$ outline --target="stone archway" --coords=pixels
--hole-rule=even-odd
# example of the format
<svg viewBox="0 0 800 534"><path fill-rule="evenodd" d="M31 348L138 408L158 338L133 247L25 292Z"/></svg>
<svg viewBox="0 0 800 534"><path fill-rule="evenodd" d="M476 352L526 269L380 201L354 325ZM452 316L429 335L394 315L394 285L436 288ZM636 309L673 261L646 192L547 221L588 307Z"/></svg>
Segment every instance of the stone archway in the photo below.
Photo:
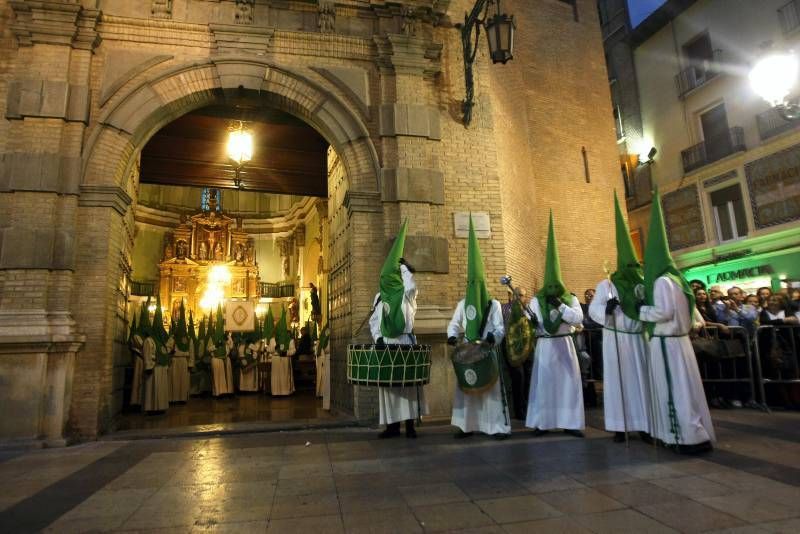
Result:
<svg viewBox="0 0 800 534"><path fill-rule="evenodd" d="M371 291L367 280L381 260L379 251L367 245L382 236L379 178L380 164L372 140L358 110L350 107L329 89L288 68L249 58L222 57L168 68L154 75L137 74L108 98L91 132L84 157L76 236L78 255L75 268L76 293L72 303L76 322L86 334L86 343L76 360L69 425L72 432L90 437L107 431L117 410L113 398L113 360L124 348L119 333L125 325L124 304L133 238L133 210L138 182L137 162L139 151L157 130L181 115L206 105L230 103L243 95L301 118L325 136L340 158L344 171L329 187L330 250L331 321L334 358L332 387L335 405L360 415L362 411L341 373L344 346L351 340L353 317L361 317L369 310Z"/></svg>

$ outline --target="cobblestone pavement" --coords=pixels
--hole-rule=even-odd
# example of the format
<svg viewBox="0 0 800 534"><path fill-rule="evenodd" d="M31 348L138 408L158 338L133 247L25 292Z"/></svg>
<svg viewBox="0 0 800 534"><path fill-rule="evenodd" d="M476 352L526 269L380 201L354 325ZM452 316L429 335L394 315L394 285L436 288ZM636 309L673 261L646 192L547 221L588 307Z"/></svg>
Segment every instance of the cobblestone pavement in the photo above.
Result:
<svg viewBox="0 0 800 534"><path fill-rule="evenodd" d="M94 442L62 449L0 453L0 532L87 532L110 531L171 532L400 532L404 533L453 530L475 532L718 532L800 532L800 414L740 410L713 412L720 442L714 453L697 458L682 457L635 440L629 446L613 443L608 434L599 430L601 413L590 412L586 440L558 434L537 438L519 428L509 440L498 442L481 436L455 441L450 426L422 426L418 439L376 440L376 430L363 428L251 434L224 437Z"/></svg>

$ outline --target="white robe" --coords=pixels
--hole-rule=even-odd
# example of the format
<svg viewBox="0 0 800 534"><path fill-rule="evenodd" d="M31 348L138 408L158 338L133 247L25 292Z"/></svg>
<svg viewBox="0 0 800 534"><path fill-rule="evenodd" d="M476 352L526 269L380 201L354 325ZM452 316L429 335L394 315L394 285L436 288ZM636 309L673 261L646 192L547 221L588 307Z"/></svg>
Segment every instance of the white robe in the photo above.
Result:
<svg viewBox="0 0 800 534"><path fill-rule="evenodd" d="M190 354L190 348L183 352L176 344L169 368L170 388L170 402L187 402L189 397L190 377L189 371L191 355Z"/></svg>
<svg viewBox="0 0 800 534"><path fill-rule="evenodd" d="M537 428L541 430L559 429L582 430L585 424L581 377L576 350L571 335L574 331L574 326L582 325L583 315L577 296L572 295L569 305L562 303L558 310L550 310L553 317L562 312L562 322L554 335L559 337L552 337L544 330L542 314L537 297L533 296L528 306L529 312L538 319L537 342L534 356L527 414L525 425L530 428Z"/></svg>
<svg viewBox="0 0 800 534"><path fill-rule="evenodd" d="M271 378L270 391L273 396L285 396L293 394L295 390L295 386L293 378L292 357L296 351L295 343L293 339L290 340L286 356L281 356L276 349L276 340L273 338L270 342L270 348L272 353L271 362Z"/></svg>
<svg viewBox="0 0 800 534"><path fill-rule="evenodd" d="M507 405L504 400L501 386L502 374L492 388L482 394L465 394L457 385L455 389L451 421L451 425L456 426L464 432L470 432L479 431L489 435L498 434L507 434L511 433L510 420ZM484 339L490 331L494 337L496 345L500 345L505 334L505 331L500 303L492 299L489 314L483 334ZM447 330L448 337L456 337L465 331L467 322L463 298L458 304Z"/></svg>
<svg viewBox="0 0 800 534"><path fill-rule="evenodd" d="M148 336L143 343L143 355L145 371L151 371L145 374L144 387L144 410L149 412L152 411L163 411L168 409L169 405L169 366L156 365L156 343L154 339Z"/></svg>
<svg viewBox="0 0 800 534"><path fill-rule="evenodd" d="M319 350L319 354L317 354L315 359L316 375L316 397L324 397L325 385L327 381L325 373L327 372L326 360L329 356L329 345Z"/></svg>
<svg viewBox="0 0 800 534"><path fill-rule="evenodd" d="M417 418L418 414L427 415L428 409L424 394L424 387L378 387L379 409L379 424L386 424L396 423ZM414 320L417 307L416 301L417 289L412 273L402 264L400 268L404 286L404 295L402 306L405 322L404 334L396 338L384 338L384 344L413 344L415 339L410 335L413 330ZM369 321L370 330L374 343L382 336L381 330L382 305L377 305ZM373 301L373 305L378 301L379 292Z"/></svg>
<svg viewBox="0 0 800 534"><path fill-rule="evenodd" d="M652 366L654 411L656 416L653 423L654 436L669 444L676 443L676 437L671 430L669 414L669 389L662 346L662 339L666 350L666 356L672 385L671 390L679 428L678 443L682 445L693 445L716 440L696 359L688 334L692 326L693 315L689 311L686 297L678 284L668 277L660 277L655 281L653 306L642 306L639 319L655 323L653 336L649 341Z"/></svg>
<svg viewBox="0 0 800 534"><path fill-rule="evenodd" d="M230 361L227 355L223 358L215 356L216 346L210 338L207 345L207 351L211 358L212 382L212 395L215 397L233 393L233 386L232 375L229 374L228 369L230 365Z"/></svg>
<svg viewBox="0 0 800 534"><path fill-rule="evenodd" d="M142 350L143 340L139 334L133 336L131 345L131 349L133 360L133 368L132 385L130 397L130 406L138 406L142 404L143 396L144 372L144 361L142 355Z"/></svg>
<svg viewBox="0 0 800 534"><path fill-rule="evenodd" d="M246 351L250 350L253 356L257 358L259 347L259 343L250 343L248 346L243 343L238 346L239 368L239 390L245 392L258 392L258 365L256 361L248 367L245 367L247 363L246 355Z"/></svg>
<svg viewBox="0 0 800 534"><path fill-rule="evenodd" d="M621 306L615 308L613 318L605 313L606 304L610 298L620 298L614 283L606 279L601 281L597 286L595 296L588 309L591 320L604 325L602 350L603 360L603 396L605 427L609 432L638 431L651 432L650 379L648 368L648 348L641 322L630 318L623 313ZM623 381L620 383L620 367ZM622 400L624 396L624 412Z"/></svg>

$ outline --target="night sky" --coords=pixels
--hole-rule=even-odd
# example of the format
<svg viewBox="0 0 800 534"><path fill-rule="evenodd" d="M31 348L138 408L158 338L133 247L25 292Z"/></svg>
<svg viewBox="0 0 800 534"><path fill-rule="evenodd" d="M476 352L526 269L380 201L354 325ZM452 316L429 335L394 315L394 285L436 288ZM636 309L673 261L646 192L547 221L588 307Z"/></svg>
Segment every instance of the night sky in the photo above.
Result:
<svg viewBox="0 0 800 534"><path fill-rule="evenodd" d="M653 11L665 2L665 0L628 0L628 3L632 26L635 27L645 19Z"/></svg>

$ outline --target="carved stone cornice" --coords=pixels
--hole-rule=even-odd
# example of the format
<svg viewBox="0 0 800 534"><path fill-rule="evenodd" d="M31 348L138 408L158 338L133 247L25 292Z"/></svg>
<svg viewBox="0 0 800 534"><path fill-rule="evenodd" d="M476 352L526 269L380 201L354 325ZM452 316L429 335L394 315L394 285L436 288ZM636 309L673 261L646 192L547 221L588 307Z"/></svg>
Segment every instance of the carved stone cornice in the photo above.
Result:
<svg viewBox="0 0 800 534"><path fill-rule="evenodd" d="M258 55L264 55L268 49L275 32L274 28L262 28L240 24L232 25L211 23L209 27L213 41L212 48L216 54L237 53L242 53Z"/></svg>
<svg viewBox="0 0 800 534"><path fill-rule="evenodd" d="M132 199L124 189L118 186L90 185L81 185L80 189L79 206L86 207L106 207L114 209L121 215L125 215L129 206L131 205Z"/></svg>
<svg viewBox="0 0 800 534"><path fill-rule="evenodd" d="M379 192L365 192L348 190L345 195L344 201L344 205L349 214L356 212L378 213L382 211L382 206Z"/></svg>
<svg viewBox="0 0 800 534"><path fill-rule="evenodd" d="M397 34L385 34L387 35L374 37L378 53L377 63L380 68L391 70L397 73L430 76L438 74L441 70L441 56L442 44L428 40L410 36Z"/></svg>
<svg viewBox="0 0 800 534"><path fill-rule="evenodd" d="M20 46L31 46L38 43L68 45L79 49L92 50L99 44L101 39L97 31L97 23L100 17L100 11L95 9L86 9L77 4L55 1L11 0L9 3L15 15L11 28Z"/></svg>

